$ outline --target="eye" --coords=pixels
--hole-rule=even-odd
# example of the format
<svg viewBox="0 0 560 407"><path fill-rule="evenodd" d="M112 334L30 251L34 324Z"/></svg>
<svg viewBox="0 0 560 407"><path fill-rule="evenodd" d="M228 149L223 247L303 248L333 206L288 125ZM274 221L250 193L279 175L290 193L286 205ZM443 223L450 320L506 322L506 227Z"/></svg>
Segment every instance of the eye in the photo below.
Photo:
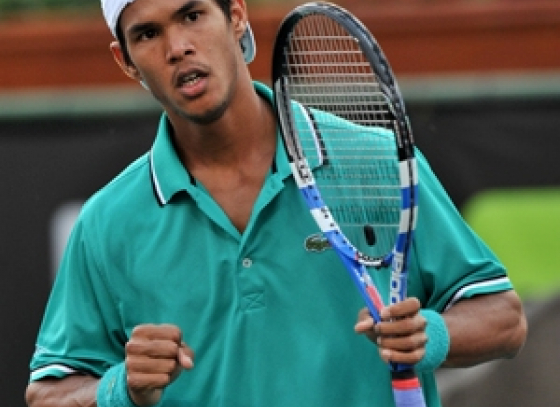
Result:
<svg viewBox="0 0 560 407"><path fill-rule="evenodd" d="M201 12L197 11L193 11L195 12L190 12L185 15L185 21L190 22L196 22L199 18L201 14Z"/></svg>
<svg viewBox="0 0 560 407"><path fill-rule="evenodd" d="M138 35L138 40L141 41L149 40L155 38L157 35L157 30L153 28L151 28L145 30Z"/></svg>

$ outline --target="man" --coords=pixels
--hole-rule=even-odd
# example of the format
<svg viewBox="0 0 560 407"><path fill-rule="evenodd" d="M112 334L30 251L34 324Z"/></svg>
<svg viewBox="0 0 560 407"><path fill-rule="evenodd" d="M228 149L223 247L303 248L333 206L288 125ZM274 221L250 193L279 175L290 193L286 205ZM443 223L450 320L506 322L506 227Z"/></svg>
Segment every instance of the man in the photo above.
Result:
<svg viewBox="0 0 560 407"><path fill-rule="evenodd" d="M420 155L419 159L423 204L411 265L410 298L381 312L384 321L375 325L365 310L360 311L354 330L351 325L363 303L331 250L320 253L306 252L301 242L317 231L313 220L306 216L293 220L303 210L277 133L270 89L252 82L246 65L254 53L244 0L102 0L104 15L118 41L110 44L114 57L126 74L144 84L165 109L153 148L87 202L73 230L47 308L31 364L31 381L25 394L29 407L140 406L351 406L393 406L387 361L416 364L429 406L440 406L433 373L440 365L458 367L515 355L526 340L526 323L521 305L502 267L485 245L466 226Z"/></svg>

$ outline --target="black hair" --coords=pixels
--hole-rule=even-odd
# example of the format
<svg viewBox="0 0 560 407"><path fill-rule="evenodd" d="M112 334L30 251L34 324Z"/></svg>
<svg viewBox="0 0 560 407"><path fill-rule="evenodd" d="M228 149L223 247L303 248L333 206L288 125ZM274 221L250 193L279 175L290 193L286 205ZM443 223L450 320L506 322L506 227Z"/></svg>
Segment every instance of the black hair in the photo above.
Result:
<svg viewBox="0 0 560 407"><path fill-rule="evenodd" d="M120 21L121 17L119 16L116 26L116 35L122 51L124 60L127 65L133 65L130 55L126 46L126 42L123 31L121 27ZM212 0L215 1L222 11L228 21L231 21L231 4L233 0Z"/></svg>

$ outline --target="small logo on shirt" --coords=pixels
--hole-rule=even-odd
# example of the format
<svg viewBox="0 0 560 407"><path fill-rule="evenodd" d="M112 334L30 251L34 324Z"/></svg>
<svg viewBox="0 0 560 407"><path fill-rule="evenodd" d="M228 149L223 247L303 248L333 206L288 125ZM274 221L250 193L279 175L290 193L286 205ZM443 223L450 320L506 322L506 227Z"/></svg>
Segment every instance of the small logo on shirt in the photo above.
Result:
<svg viewBox="0 0 560 407"><path fill-rule="evenodd" d="M319 233L306 237L304 244L305 249L310 252L322 252L332 247L329 242L326 238L325 238L323 234Z"/></svg>

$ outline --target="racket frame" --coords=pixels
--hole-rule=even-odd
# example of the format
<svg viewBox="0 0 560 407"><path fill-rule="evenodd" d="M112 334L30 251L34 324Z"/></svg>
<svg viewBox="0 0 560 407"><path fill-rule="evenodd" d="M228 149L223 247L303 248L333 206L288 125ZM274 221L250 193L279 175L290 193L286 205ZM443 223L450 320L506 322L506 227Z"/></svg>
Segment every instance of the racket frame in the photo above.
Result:
<svg viewBox="0 0 560 407"><path fill-rule="evenodd" d="M361 294L375 322L381 321L379 312L383 306L383 302L365 266L382 267L391 265L390 294L390 303L394 304L406 298L407 288L407 271L408 255L412 242L417 216L418 177L414 149L414 141L410 124L399 88L386 57L370 32L360 21L347 11L330 3L314 2L299 6L286 16L279 29L273 51L272 75L274 95L279 124L294 177L304 199L316 222L350 274ZM361 254L344 235L325 204L315 183L312 170L308 163L299 140L292 110L292 100L286 78L289 74L284 51L285 41L298 21L312 14L320 14L329 17L343 26L353 37L364 54L377 78L382 92L387 99L394 126L392 130L395 137L401 184L401 215L398 234L394 249L383 258L373 259ZM391 376L396 406L426 407L419 379L410 365L391 363Z"/></svg>
<svg viewBox="0 0 560 407"><path fill-rule="evenodd" d="M401 184L401 216L398 236L393 250L381 258L372 258L362 253L344 237L330 240L326 231L321 227L320 218L314 217L334 249L364 266L381 268L391 265L391 276L389 298L391 304L399 302L406 298L407 288L407 259L416 223L417 213L418 176L414 154L414 142L411 127L400 91L388 61L383 52L367 28L356 18L343 8L326 2L312 2L296 7L284 20L280 27L274 47L272 68L273 86L279 121L288 155L293 166L292 171L298 177L298 184L310 209L317 208L314 202L308 199L308 195L321 196L317 188L311 189L309 185L315 185L311 169L306 159L297 134L297 130L292 112L292 99L285 79L289 74L283 50L284 43L281 39L287 38L298 21L308 16L316 14L326 15L340 24L351 34L364 54L377 78L382 92L387 99L394 125L393 132L395 137ZM359 286L364 281L368 286L365 291L372 292L368 284L373 284L361 270L352 272L354 279ZM379 306L376 312L371 306L379 301L371 302L364 296L366 303L376 321L380 320L378 316ZM337 224L331 215L327 222ZM343 236L337 225L336 230ZM359 288L363 295L365 290Z"/></svg>

